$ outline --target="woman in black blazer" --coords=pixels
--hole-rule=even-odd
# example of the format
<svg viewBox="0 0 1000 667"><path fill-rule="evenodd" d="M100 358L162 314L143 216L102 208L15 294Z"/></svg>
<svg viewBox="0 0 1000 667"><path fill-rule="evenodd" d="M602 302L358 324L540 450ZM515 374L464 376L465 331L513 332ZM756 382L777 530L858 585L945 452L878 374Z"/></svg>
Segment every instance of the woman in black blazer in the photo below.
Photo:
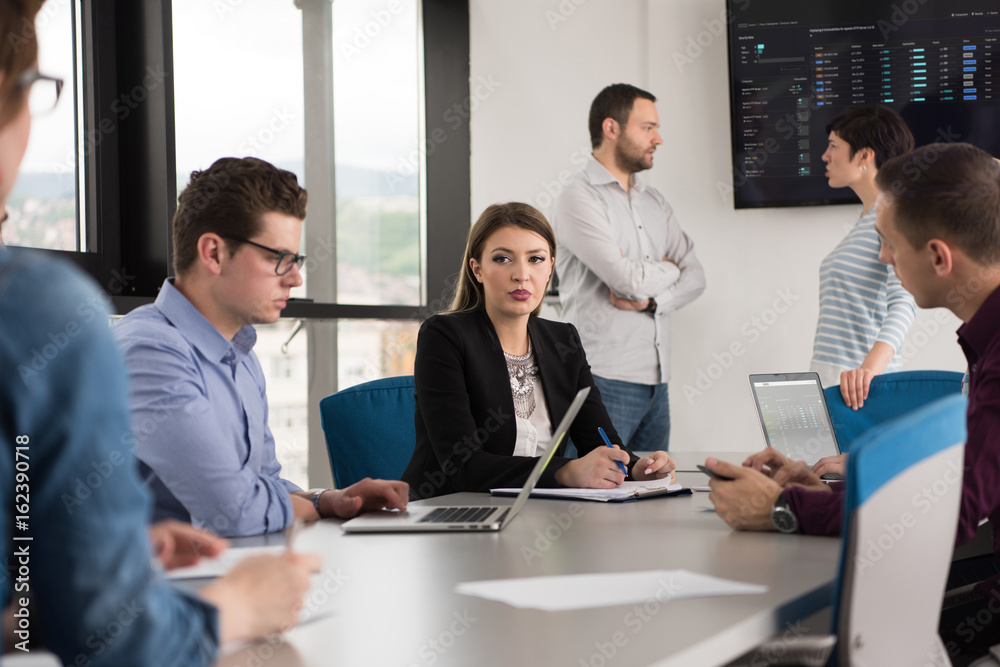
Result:
<svg viewBox="0 0 1000 667"><path fill-rule="evenodd" d="M460 491L487 491L492 488L522 486L579 389L592 388L569 433L581 456L575 460L564 456L564 440L540 480L540 486L612 488L626 479L617 462L625 464L632 480L658 479L670 475L676 465L662 450L641 461L627 449L606 447L596 430L602 426L614 444L620 440L601 401L576 329L570 324L537 318L554 265L555 241L551 227L539 211L526 204L512 203L489 206L471 229L455 296L448 312L428 318L419 329L415 365L416 405L416 448L402 479L409 483L411 498L427 498Z"/></svg>

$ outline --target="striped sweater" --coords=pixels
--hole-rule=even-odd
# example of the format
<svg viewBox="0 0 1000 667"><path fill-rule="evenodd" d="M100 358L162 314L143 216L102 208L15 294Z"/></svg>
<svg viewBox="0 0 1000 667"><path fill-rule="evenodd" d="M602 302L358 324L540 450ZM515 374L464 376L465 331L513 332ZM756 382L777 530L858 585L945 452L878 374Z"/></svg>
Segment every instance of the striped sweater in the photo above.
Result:
<svg viewBox="0 0 1000 667"><path fill-rule="evenodd" d="M818 322L813 351L813 362L846 370L859 368L876 341L887 343L896 353L886 371L900 370L902 360L898 352L915 316L915 304L912 296L903 288L892 267L878 261L881 241L875 229L875 212L873 206L823 261L820 270L820 301Z"/></svg>

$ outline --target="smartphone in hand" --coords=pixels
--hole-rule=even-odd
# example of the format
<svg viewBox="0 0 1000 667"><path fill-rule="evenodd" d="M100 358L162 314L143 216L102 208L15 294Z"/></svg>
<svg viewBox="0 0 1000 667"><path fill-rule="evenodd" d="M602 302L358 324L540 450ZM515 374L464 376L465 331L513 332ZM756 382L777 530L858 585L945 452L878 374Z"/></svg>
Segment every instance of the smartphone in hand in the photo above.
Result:
<svg viewBox="0 0 1000 667"><path fill-rule="evenodd" d="M702 464L697 464L697 468L710 477L716 479L723 481L731 481L735 478L727 477L715 472L710 469L706 466Z"/></svg>

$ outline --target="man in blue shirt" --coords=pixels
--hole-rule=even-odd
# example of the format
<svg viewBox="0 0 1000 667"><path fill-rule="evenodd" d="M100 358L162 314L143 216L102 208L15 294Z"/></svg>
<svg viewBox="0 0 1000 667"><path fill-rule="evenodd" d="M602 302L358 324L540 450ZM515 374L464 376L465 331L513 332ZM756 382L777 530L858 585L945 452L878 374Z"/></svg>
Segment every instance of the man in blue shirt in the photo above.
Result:
<svg viewBox="0 0 1000 667"><path fill-rule="evenodd" d="M136 309L114 328L130 374L133 421L140 471L156 497L155 519L178 518L227 536L253 535L283 530L297 518L348 517L371 508L405 509L409 488L402 482L367 479L343 490L321 490L309 493L281 478L272 435L267 424L267 402L263 371L252 349L257 337L253 324L276 322L287 303L291 289L303 283L299 269L305 257L297 253L306 206L306 192L297 183L295 175L255 158L222 158L205 171L193 172L190 184L180 196L173 224L175 278L166 280L154 304Z"/></svg>

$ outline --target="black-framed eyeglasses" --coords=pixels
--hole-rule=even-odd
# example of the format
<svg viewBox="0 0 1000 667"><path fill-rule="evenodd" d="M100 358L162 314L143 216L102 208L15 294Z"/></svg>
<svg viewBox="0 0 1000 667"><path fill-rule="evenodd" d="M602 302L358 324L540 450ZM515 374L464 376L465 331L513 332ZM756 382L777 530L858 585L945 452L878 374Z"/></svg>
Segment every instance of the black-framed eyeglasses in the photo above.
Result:
<svg viewBox="0 0 1000 667"><path fill-rule="evenodd" d="M19 80L19 85L21 89L28 92L28 100L29 112L33 115L44 114L54 109L59 99L64 82L63 79L42 74L36 70L29 70L22 75Z"/></svg>
<svg viewBox="0 0 1000 667"><path fill-rule="evenodd" d="M290 272L293 266L301 268L306 258L305 255L275 249L252 241L246 238L234 235L225 234L221 234L221 236L240 242L249 244L256 247L278 255L278 257L275 267L275 273L280 276L285 275Z"/></svg>

